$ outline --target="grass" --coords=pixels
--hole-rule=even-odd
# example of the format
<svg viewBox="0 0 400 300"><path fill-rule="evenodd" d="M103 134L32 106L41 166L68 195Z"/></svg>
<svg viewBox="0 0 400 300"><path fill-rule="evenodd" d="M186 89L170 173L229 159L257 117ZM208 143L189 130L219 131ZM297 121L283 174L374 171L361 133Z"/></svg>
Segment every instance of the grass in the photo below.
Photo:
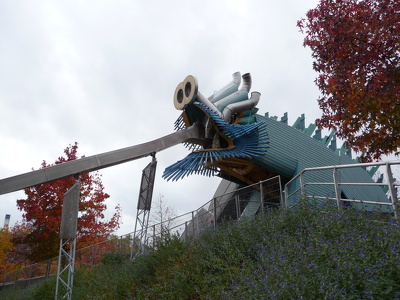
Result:
<svg viewBox="0 0 400 300"><path fill-rule="evenodd" d="M215 230L208 231L199 238L188 243L181 242L178 237L168 235L161 241L150 255L141 257L131 263L126 259L115 254L104 258L102 265L92 268L81 268L76 271L74 282L73 299L400 299L400 223L396 221L381 222L379 215L372 213L362 213L355 211L330 209L326 211L303 204L291 211L279 210L273 211L239 222L227 222ZM51 279L26 291L30 298L18 298L18 290L11 293L0 292L0 298L7 295L7 299L54 299L55 279Z"/></svg>

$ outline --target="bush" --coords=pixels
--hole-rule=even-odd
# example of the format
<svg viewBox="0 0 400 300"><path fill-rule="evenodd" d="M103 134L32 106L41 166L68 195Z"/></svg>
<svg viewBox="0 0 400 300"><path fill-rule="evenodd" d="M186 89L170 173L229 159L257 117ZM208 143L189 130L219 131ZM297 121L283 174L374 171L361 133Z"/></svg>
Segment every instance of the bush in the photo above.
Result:
<svg viewBox="0 0 400 300"><path fill-rule="evenodd" d="M118 265L122 264L125 259L123 255L119 253L108 253L103 255L101 260L102 264L107 265Z"/></svg>

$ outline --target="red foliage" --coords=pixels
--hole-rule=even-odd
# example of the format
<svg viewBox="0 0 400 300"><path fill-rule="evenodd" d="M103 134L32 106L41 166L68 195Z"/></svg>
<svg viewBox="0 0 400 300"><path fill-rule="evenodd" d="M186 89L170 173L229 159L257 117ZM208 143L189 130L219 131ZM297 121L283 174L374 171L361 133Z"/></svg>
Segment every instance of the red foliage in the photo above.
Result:
<svg viewBox="0 0 400 300"><path fill-rule="evenodd" d="M18 269L27 265L31 262L26 258L30 252L29 246L25 244L21 244L21 239L31 232L30 224L25 223L17 224L10 228L0 229L0 279L4 280L3 275L8 272Z"/></svg>
<svg viewBox="0 0 400 300"><path fill-rule="evenodd" d="M20 242L29 246L31 250L28 258L36 262L54 257L58 255L59 243L59 237L62 207L64 195L76 182L75 177L71 177L25 189L26 199L17 200L17 205L19 210L24 211L23 216L25 222L29 223L32 227L32 231L23 238ZM119 206L116 207L116 211L113 216L109 221L105 221L103 212L107 207L104 201L110 197L105 191L98 172L93 172L80 175L79 178L81 183L78 225L77 244L77 248L87 246L107 239L115 230L119 228L120 210ZM79 144L75 143L64 150L65 157L59 157L54 164L59 164L78 159L77 153L78 145ZM41 168L53 166L43 161Z"/></svg>
<svg viewBox="0 0 400 300"><path fill-rule="evenodd" d="M323 95L317 100L323 113L321 118L317 121L319 126L335 129L338 136L344 139L348 146L352 147L357 152L363 152L362 159L366 161L379 158L384 154L394 153L398 156L400 145L400 0L321 0L315 9L308 11L307 18L299 21L297 25L306 36L303 45L311 48L314 60L313 67L319 74L315 81Z"/></svg>

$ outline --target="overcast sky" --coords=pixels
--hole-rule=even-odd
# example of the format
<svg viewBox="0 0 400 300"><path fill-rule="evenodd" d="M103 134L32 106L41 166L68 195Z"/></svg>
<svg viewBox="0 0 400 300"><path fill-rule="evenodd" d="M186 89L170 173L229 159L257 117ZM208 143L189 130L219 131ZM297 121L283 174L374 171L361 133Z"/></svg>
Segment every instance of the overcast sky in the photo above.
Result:
<svg viewBox="0 0 400 300"><path fill-rule="evenodd" d="M176 86L189 74L197 77L201 93L208 96L230 81L234 72L251 73L253 80L252 91L260 91L259 113L281 116L288 111L290 125L302 113L306 113L306 123L312 122L321 115L316 101L319 92L313 81L317 75L312 69L311 50L302 46L303 36L296 26L296 21L317 4L318 0L265 0L139 1L0 1L0 179L38 169L43 159L52 164L63 153L63 149L76 141L79 145L79 154L89 156L153 140L173 132L173 124L180 114L173 106L173 96ZM180 214L196 209L212 198L220 179L195 175L176 182L167 182L161 178L164 169L189 154L181 144L157 154L158 166L154 197L162 194L170 207ZM122 207L122 224L118 234L133 232L141 173L152 158L148 157L100 171L106 192L111 195L107 206L112 209L118 204ZM16 207L16 200L24 197L23 191L0 196L0 228L6 214L11 214L11 225L22 218ZM107 215L111 218L112 210Z"/></svg>

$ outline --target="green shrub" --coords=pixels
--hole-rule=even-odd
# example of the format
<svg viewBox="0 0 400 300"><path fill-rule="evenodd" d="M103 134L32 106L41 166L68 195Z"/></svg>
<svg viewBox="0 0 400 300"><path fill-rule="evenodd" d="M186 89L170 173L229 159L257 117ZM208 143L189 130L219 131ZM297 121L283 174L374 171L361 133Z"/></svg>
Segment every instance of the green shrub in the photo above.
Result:
<svg viewBox="0 0 400 300"><path fill-rule="evenodd" d="M102 264L107 265L118 265L122 264L124 260L125 260L123 255L119 253L108 253L103 255L101 260Z"/></svg>

